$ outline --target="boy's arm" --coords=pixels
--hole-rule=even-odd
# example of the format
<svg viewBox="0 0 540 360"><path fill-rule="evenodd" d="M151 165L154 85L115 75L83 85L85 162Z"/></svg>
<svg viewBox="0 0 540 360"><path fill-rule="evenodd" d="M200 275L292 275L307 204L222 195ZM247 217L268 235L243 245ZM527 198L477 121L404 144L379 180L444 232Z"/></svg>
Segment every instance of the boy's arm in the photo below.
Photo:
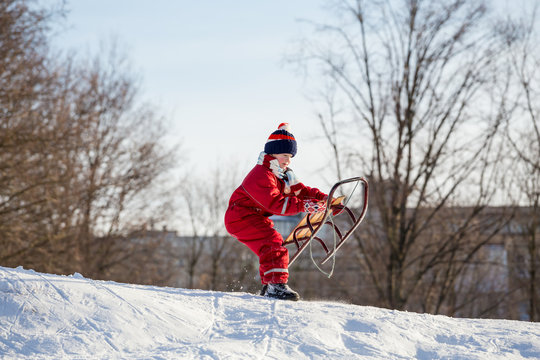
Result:
<svg viewBox="0 0 540 360"><path fill-rule="evenodd" d="M286 196L282 194L278 185L278 180L273 174L269 173L269 176L259 176L247 177L243 182L242 186L247 194L264 210L273 214L280 215L293 215L304 211L304 203L303 199L293 196Z"/></svg>
<svg viewBox="0 0 540 360"><path fill-rule="evenodd" d="M323 200L327 198L327 194L326 194L322 192L318 189L309 187L302 184L303 188L302 188L298 197L303 199L308 198L313 198L319 200Z"/></svg>
<svg viewBox="0 0 540 360"><path fill-rule="evenodd" d="M320 200L324 200L328 195L315 188L313 188L306 186L298 180L292 169L288 168L285 172L291 192L301 199L305 199L307 198Z"/></svg>

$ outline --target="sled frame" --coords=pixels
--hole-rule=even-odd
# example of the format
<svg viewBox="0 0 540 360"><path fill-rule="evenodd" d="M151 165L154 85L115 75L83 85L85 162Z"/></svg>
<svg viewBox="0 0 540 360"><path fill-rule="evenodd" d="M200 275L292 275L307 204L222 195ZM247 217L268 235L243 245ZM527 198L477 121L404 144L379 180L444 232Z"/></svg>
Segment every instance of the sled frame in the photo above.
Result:
<svg viewBox="0 0 540 360"><path fill-rule="evenodd" d="M366 214L368 205L368 183L366 179L362 177L354 177L348 179L342 180L333 185L329 193L325 212L309 214L306 214L295 227L283 242L283 246L294 244L296 247L296 252L290 257L289 264L290 266L313 240L317 241L325 251L326 255L319 263L323 264L328 261L343 245L347 241L363 220ZM355 182L363 185L363 191L364 201L359 214L355 214L352 210L342 203L345 196L334 198L333 195L342 185ZM333 247L329 249L324 240L317 235L324 225L330 226L337 241ZM353 224L343 231L338 226L334 220L338 216L346 215L349 219L348 223ZM333 211L339 206L343 206L343 208L337 215L333 215Z"/></svg>

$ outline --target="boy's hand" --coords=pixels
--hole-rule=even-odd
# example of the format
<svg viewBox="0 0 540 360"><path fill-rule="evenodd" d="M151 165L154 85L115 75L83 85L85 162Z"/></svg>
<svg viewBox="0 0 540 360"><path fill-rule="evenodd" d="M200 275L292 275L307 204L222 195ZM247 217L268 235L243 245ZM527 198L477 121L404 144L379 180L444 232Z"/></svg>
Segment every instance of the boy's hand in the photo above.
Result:
<svg viewBox="0 0 540 360"><path fill-rule="evenodd" d="M334 205L331 205L332 215L335 216L336 216L342 213L345 207L343 204L338 204ZM325 195L322 200L323 201L326 203L328 200L328 195ZM332 198L332 201L334 201L334 198Z"/></svg>
<svg viewBox="0 0 540 360"><path fill-rule="evenodd" d="M304 202L304 212L310 213L311 214L320 212L324 212L326 209L326 202L322 201L319 201L307 200L305 201Z"/></svg>
<svg viewBox="0 0 540 360"><path fill-rule="evenodd" d="M295 196L297 196L300 194L302 185L296 176L292 169L288 168L285 171L285 179L284 179L286 184L285 193L288 194L292 191L293 191Z"/></svg>

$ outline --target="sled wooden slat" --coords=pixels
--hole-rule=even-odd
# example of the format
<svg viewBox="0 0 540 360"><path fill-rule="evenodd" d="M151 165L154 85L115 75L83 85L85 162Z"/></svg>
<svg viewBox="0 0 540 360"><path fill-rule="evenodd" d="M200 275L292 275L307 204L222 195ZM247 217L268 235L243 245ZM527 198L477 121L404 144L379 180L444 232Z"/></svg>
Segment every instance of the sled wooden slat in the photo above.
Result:
<svg viewBox="0 0 540 360"><path fill-rule="evenodd" d="M291 232L285 240L283 244L287 244L293 242L295 233L296 231L296 240L301 241L306 239L310 237L313 230L309 225L313 226L319 225L323 219L325 214L324 212L319 212L321 213L316 213L311 216L309 216L311 214L306 214ZM332 200L332 206L340 205L345 198L345 196L341 196ZM308 225L308 215L309 217L309 223Z"/></svg>

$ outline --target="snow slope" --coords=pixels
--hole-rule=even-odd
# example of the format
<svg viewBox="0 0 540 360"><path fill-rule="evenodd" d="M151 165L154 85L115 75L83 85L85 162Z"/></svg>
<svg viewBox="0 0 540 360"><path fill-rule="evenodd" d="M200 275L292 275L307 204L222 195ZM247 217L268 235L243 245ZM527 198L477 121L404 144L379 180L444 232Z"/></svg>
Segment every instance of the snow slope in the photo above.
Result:
<svg viewBox="0 0 540 360"><path fill-rule="evenodd" d="M270 300L246 293L228 293L133 285L87 279L78 274L67 276L43 274L29 270L0 267L0 359L355 359L540 359L540 324L514 321L458 319L337 303L315 302L289 302Z"/></svg>

